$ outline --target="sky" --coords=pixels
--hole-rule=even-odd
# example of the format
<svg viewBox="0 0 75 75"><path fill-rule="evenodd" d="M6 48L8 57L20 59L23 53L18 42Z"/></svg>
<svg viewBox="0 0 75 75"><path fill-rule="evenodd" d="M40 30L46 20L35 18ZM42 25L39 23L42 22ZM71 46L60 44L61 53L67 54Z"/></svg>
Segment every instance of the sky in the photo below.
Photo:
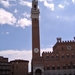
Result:
<svg viewBox="0 0 75 75"><path fill-rule="evenodd" d="M29 72L30 70L30 66L32 54L31 49L32 51L32 30L31 17L30 19L31 14L32 0L0 0L0 56L3 56L9 58L9 61L17 59L29 60ZM40 42L41 54L44 51L52 51L52 49L53 45L57 42L56 38L61 37L63 41L64 40L74 40L75 34L75 0L38 0L38 4L39 4L38 6L40 10L39 22L40 30Z"/></svg>

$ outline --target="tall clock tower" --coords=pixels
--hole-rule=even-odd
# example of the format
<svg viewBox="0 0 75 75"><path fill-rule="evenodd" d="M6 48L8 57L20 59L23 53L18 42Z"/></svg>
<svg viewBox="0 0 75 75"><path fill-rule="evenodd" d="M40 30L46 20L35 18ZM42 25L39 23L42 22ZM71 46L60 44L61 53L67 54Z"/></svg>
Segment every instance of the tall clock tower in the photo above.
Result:
<svg viewBox="0 0 75 75"><path fill-rule="evenodd" d="M40 57L40 42L39 29L39 12L40 14L38 7L38 0L32 0L32 5L31 12L32 26L32 58L35 59Z"/></svg>
<svg viewBox="0 0 75 75"><path fill-rule="evenodd" d="M43 67L40 61L41 60L40 57L40 42L39 29L39 12L40 14L38 7L38 0L32 0L32 5L31 12L32 26L32 60L31 64L32 68L31 66L32 75L44 75L44 72Z"/></svg>

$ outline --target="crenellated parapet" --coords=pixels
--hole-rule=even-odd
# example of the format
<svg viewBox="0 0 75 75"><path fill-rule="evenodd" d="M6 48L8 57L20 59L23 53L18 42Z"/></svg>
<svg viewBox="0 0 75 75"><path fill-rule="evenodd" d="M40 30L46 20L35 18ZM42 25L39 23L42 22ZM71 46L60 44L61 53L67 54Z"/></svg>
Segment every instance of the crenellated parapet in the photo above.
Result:
<svg viewBox="0 0 75 75"><path fill-rule="evenodd" d="M46 53L47 54L48 52L48 54L53 52L49 51L47 52L43 52L43 54Z"/></svg>
<svg viewBox="0 0 75 75"><path fill-rule="evenodd" d="M62 38L57 38L57 42L56 43L53 47L53 51L62 50L68 50L66 48L69 46L73 47L71 48L74 49L75 43L75 36L73 40L62 41Z"/></svg>
<svg viewBox="0 0 75 75"><path fill-rule="evenodd" d="M62 38L57 38L57 43L70 43L75 42L75 38L74 36L74 40L62 41Z"/></svg>
<svg viewBox="0 0 75 75"><path fill-rule="evenodd" d="M68 43L75 42L74 40L71 40L67 41L63 41L60 43Z"/></svg>
<svg viewBox="0 0 75 75"><path fill-rule="evenodd" d="M42 55L43 59L44 58L47 56L54 56L55 53L54 53L50 51L46 51L48 52L43 52Z"/></svg>

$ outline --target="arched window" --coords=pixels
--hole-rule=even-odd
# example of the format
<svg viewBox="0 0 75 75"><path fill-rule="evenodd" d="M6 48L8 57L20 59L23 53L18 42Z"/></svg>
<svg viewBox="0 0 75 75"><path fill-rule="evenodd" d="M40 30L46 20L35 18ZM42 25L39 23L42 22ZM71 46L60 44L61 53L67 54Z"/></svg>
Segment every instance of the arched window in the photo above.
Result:
<svg viewBox="0 0 75 75"><path fill-rule="evenodd" d="M67 54L67 58L70 58L69 54Z"/></svg>
<svg viewBox="0 0 75 75"><path fill-rule="evenodd" d="M50 70L50 68L51 67L47 66L47 70Z"/></svg>
<svg viewBox="0 0 75 75"><path fill-rule="evenodd" d="M73 69L75 69L75 63L73 66Z"/></svg>
<svg viewBox="0 0 75 75"><path fill-rule="evenodd" d="M57 70L61 69L60 68L59 64L57 67Z"/></svg>
<svg viewBox="0 0 75 75"><path fill-rule="evenodd" d="M63 69L66 69L66 66L64 64Z"/></svg>
<svg viewBox="0 0 75 75"><path fill-rule="evenodd" d="M71 58L74 58L74 54L73 55L72 53Z"/></svg>
<svg viewBox="0 0 75 75"><path fill-rule="evenodd" d="M54 59L54 56L51 56L51 59Z"/></svg>
<svg viewBox="0 0 75 75"><path fill-rule="evenodd" d="M68 65L68 69L71 69L71 67L72 66Z"/></svg>
<svg viewBox="0 0 75 75"><path fill-rule="evenodd" d="M49 59L49 56L46 56L46 59Z"/></svg>
<svg viewBox="0 0 75 75"><path fill-rule="evenodd" d="M66 58L65 57L63 53L62 55L62 59Z"/></svg>
<svg viewBox="0 0 75 75"><path fill-rule="evenodd" d="M53 70L55 70L55 66L53 64L52 69Z"/></svg>
<svg viewBox="0 0 75 75"><path fill-rule="evenodd" d="M59 59L59 56L56 56L56 59Z"/></svg>

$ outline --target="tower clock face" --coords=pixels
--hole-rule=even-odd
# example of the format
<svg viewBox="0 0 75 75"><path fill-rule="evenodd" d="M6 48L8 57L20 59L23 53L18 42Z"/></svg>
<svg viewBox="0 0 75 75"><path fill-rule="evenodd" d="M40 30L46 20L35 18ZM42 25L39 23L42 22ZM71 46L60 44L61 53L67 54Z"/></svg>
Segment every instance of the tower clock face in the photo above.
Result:
<svg viewBox="0 0 75 75"><path fill-rule="evenodd" d="M39 52L39 49L38 48L34 48L34 52L37 53Z"/></svg>
<svg viewBox="0 0 75 75"><path fill-rule="evenodd" d="M67 45L67 49L70 50L73 48L69 45L68 47Z"/></svg>

